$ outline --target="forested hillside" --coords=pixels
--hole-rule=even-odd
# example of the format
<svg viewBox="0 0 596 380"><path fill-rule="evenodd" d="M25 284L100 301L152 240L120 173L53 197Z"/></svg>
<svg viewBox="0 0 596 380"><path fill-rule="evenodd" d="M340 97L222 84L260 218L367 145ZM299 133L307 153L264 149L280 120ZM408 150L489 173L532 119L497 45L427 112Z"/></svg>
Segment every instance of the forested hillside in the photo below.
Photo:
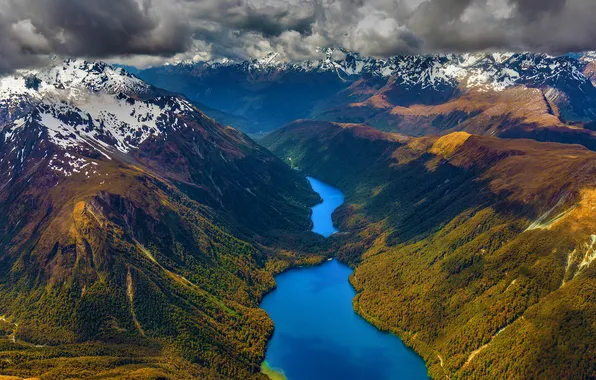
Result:
<svg viewBox="0 0 596 380"><path fill-rule="evenodd" d="M434 378L590 378L596 376L596 334L593 321L596 316L595 220L592 211L596 204L596 154L580 146L475 136L460 132L441 137L409 138L378 132L365 126L303 121L285 127L267 137L264 143L282 158L290 157L302 171L340 187L346 194L347 204L335 212L344 234L334 237L340 257L357 266L351 281L359 293L354 302L354 309L378 327L395 332L424 357Z"/></svg>
<svg viewBox="0 0 596 380"><path fill-rule="evenodd" d="M271 320L258 306L263 294L274 287L273 275L289 266L320 261L313 244L320 239L310 232L309 207L319 201L305 179L242 133L218 124L182 98L169 96L121 70L102 63L67 61L45 71L4 78L0 83L2 120L0 135L0 374L48 379L79 378L212 378L217 379L266 378L259 372L267 341L274 329Z"/></svg>

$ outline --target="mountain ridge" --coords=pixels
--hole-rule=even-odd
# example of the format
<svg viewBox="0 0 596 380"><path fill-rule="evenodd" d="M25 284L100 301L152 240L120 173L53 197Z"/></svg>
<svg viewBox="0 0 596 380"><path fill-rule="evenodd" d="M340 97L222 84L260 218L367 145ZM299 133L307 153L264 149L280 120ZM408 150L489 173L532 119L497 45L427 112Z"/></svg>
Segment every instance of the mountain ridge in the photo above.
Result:
<svg viewBox="0 0 596 380"><path fill-rule="evenodd" d="M315 119L351 123L366 123L377 128L418 136L427 133L427 129L415 130L415 123L403 121L398 112L401 108L445 106L460 100L483 103L497 103L501 108L493 107L491 113L517 128L526 137L537 125L509 116L508 100L513 92L530 107L537 101L544 101L553 120L547 125L555 129L562 125L578 129L593 122L596 112L592 105L596 96L596 90L592 82L594 61L593 54L554 56L531 53L494 53L397 56L386 59L375 59L344 51L328 49L322 60L291 63L278 62L273 55L260 60L186 63L156 67L140 71L139 76L152 83L186 94L192 101L199 102L232 115L240 116L254 123L247 132L265 133L297 119ZM460 110L429 119L434 133L456 127L465 130L466 125L458 125L485 111L483 107L470 113ZM556 131L553 136L564 142L570 139L593 146L591 131L586 130L571 138ZM541 129L535 136L546 134ZM343 57L334 57L338 51Z"/></svg>

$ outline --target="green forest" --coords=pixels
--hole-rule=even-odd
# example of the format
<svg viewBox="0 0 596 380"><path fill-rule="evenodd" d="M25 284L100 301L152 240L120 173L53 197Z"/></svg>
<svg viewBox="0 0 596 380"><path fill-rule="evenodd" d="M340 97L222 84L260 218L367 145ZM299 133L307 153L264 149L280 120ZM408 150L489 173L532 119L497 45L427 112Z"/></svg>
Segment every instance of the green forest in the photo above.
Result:
<svg viewBox="0 0 596 380"><path fill-rule="evenodd" d="M304 122L290 125L270 135L264 144L281 157L291 157L305 174L325 179L345 192L347 203L334 213L345 233L333 238L339 257L356 267L350 281L359 293L354 300L354 309L377 327L395 333L424 357L433 378L573 378L577 373L589 378L596 376L595 269L586 264L586 257L593 257L594 222L590 211L594 206L594 153L580 147L454 134L439 138L403 139L395 135L383 135L367 127L317 122ZM322 132L315 136L307 131L315 126ZM563 170L569 177L557 176Z"/></svg>

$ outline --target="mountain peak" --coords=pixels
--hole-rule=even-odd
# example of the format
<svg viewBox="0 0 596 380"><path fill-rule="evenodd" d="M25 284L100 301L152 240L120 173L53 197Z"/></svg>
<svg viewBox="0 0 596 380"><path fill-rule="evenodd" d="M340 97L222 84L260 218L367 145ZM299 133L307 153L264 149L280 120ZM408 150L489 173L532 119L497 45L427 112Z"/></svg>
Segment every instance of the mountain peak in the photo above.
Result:
<svg viewBox="0 0 596 380"><path fill-rule="evenodd" d="M203 116L184 99L162 95L163 93L122 69L114 67L106 63L68 59L45 69L21 71L0 79L0 119L3 123L3 141L8 144L15 144L35 137L35 143L45 140L62 150L94 152L109 158L116 152L126 153L138 147L149 138L162 135L167 136L168 131L186 127L186 118Z"/></svg>
<svg viewBox="0 0 596 380"><path fill-rule="evenodd" d="M280 55L278 54L280 53L273 52L269 52L266 56L258 59L254 60L253 61L255 65L260 65L269 66L271 65L276 66L284 64L278 59Z"/></svg>
<svg viewBox="0 0 596 380"><path fill-rule="evenodd" d="M122 94L140 96L145 96L154 91L152 87L123 69L112 66L104 62L91 62L83 60L66 59L62 61L54 60L54 64L44 68L33 70L21 70L9 75L0 78L0 101L4 104L11 102L17 103L25 99L32 102L60 102L64 100L75 100L90 93Z"/></svg>
<svg viewBox="0 0 596 380"><path fill-rule="evenodd" d="M496 90L500 91L518 84L523 84L525 78L537 78L544 83L554 80L562 74L579 81L582 73L576 68L584 62L591 62L596 53L586 53L577 58L569 55L556 57L544 54L503 52L491 53L443 54L398 56L382 59L362 56L357 53L331 47L316 50L324 55L321 59L292 62L281 62L278 54L273 52L262 58L246 61L206 62L205 67L210 71L221 66L236 67L238 71L256 72L262 71L289 72L335 72L341 78L353 76L368 75L383 78L395 77L401 83L409 86L432 87L436 88L446 86L467 88L482 91Z"/></svg>

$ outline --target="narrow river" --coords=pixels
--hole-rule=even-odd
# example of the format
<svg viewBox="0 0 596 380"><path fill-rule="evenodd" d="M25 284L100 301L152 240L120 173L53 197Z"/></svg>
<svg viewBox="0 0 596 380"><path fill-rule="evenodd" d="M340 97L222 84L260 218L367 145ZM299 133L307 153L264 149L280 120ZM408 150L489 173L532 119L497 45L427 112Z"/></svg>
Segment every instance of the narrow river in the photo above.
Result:
<svg viewBox="0 0 596 380"><path fill-rule="evenodd" d="M269 314L275 325L275 332L267 348L265 367L276 370L290 380L319 380L340 379L345 380L428 379L426 367L422 359L404 345L398 337L378 330L355 313L352 307L352 300L356 293L347 279L353 270L335 259L315 267L295 269L276 276L277 289L265 297L261 305ZM331 220L331 213L343 203L343 195L340 191L313 178L307 178L314 190L320 194L324 202L312 208L313 231L328 237L336 231Z"/></svg>

